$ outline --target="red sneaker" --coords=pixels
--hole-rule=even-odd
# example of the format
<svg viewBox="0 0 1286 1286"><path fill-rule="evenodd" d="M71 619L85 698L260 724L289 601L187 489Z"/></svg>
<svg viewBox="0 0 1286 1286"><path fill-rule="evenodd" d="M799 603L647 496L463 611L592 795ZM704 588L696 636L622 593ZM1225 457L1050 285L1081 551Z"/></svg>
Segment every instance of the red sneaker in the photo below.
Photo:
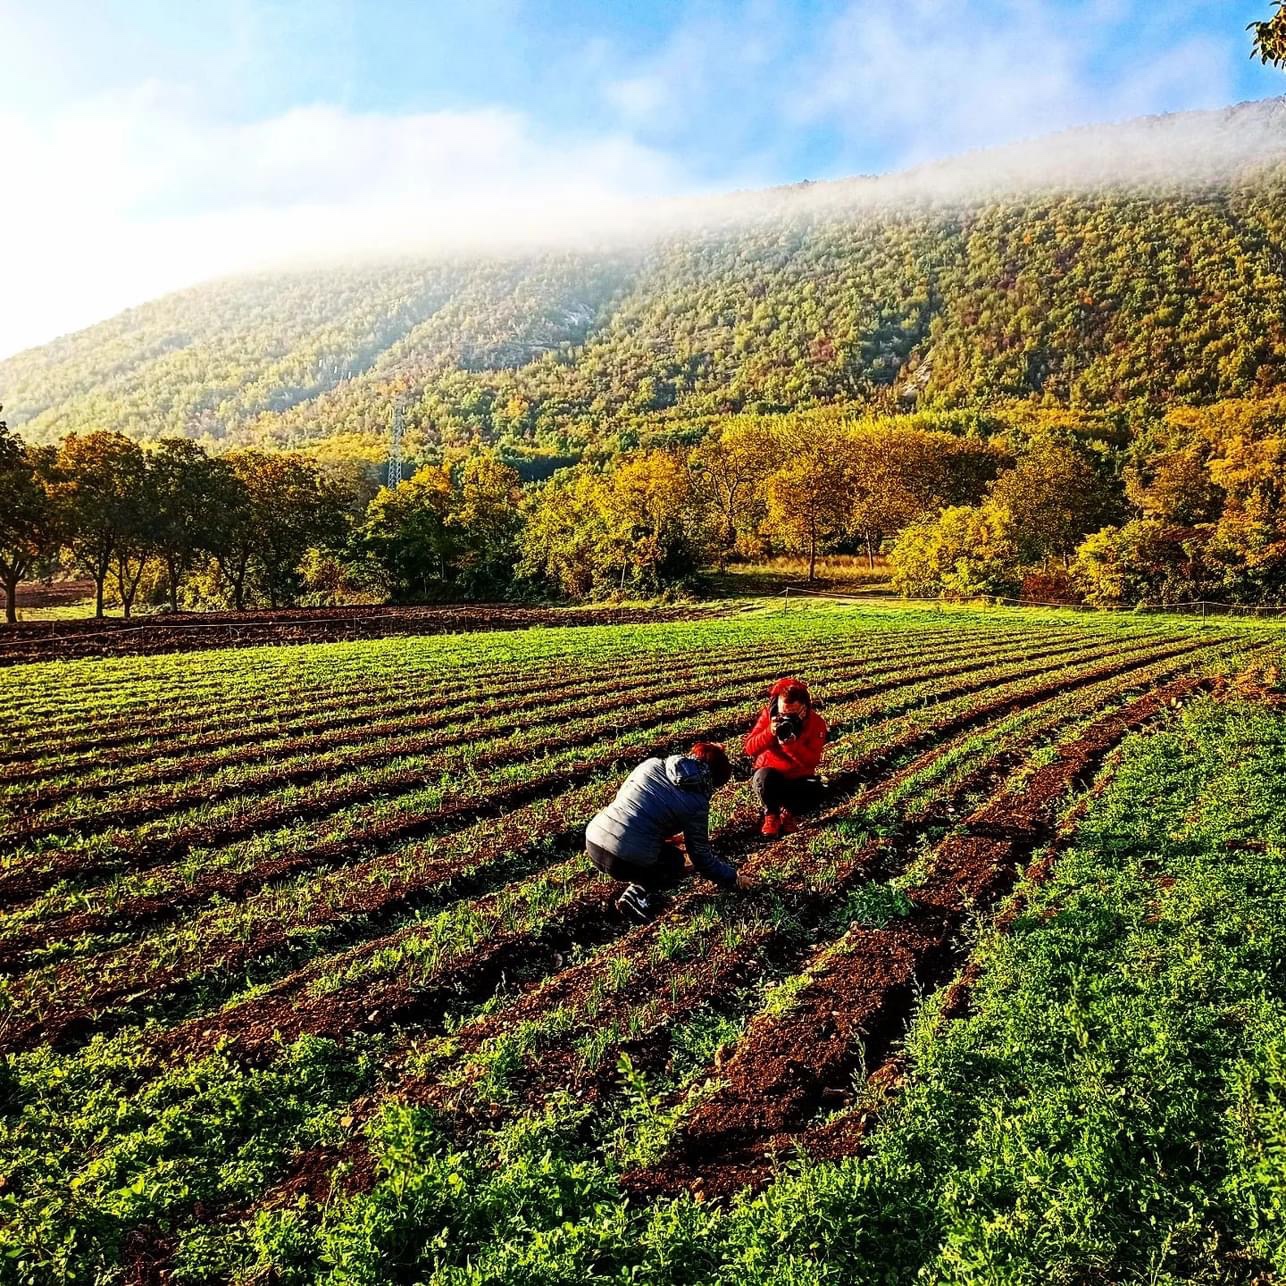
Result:
<svg viewBox="0 0 1286 1286"><path fill-rule="evenodd" d="M797 818L787 810L783 809L780 815L780 835L785 836L790 835L799 830L799 822Z"/></svg>
<svg viewBox="0 0 1286 1286"><path fill-rule="evenodd" d="M773 812L766 812L761 827L761 834L768 838L776 838L781 832L781 820L778 814Z"/></svg>

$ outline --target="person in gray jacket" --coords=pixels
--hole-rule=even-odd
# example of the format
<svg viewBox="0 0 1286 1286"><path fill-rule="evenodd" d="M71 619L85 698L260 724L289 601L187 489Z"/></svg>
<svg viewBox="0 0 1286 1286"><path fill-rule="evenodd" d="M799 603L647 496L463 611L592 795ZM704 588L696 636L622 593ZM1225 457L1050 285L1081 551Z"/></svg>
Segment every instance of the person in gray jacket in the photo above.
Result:
<svg viewBox="0 0 1286 1286"><path fill-rule="evenodd" d="M646 760L629 774L612 803L595 816L586 830L586 853L593 864L605 874L628 885L616 903L619 911L643 922L654 917L665 904L664 890L677 886L686 873L683 852L675 841L681 833L694 871L725 887L745 887L745 880L732 865L715 854L709 839L709 813L712 794L731 779L731 766L722 745L698 741L688 754Z"/></svg>

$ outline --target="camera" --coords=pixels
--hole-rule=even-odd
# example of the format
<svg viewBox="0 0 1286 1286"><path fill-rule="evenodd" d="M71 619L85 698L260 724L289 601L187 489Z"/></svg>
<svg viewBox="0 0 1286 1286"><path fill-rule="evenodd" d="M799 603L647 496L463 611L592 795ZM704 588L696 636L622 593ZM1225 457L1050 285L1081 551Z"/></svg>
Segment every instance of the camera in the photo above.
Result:
<svg viewBox="0 0 1286 1286"><path fill-rule="evenodd" d="M779 741L787 741L794 740L802 731L802 722L796 716L788 715L779 715L774 722L774 733Z"/></svg>

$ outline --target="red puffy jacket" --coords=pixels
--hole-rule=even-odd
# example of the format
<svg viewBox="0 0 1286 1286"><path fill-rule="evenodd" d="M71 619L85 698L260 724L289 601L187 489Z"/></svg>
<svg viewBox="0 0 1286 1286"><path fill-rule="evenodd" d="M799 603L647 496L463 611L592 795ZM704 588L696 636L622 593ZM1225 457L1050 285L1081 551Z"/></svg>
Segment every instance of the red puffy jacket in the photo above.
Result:
<svg viewBox="0 0 1286 1286"><path fill-rule="evenodd" d="M769 704L763 709L744 743L744 752L753 758L755 769L776 769L789 779L800 779L812 776L820 764L828 729L825 719L810 705L802 731L795 739L783 743L777 740L773 727L780 698L790 686L805 687L794 679L784 678L773 685Z"/></svg>

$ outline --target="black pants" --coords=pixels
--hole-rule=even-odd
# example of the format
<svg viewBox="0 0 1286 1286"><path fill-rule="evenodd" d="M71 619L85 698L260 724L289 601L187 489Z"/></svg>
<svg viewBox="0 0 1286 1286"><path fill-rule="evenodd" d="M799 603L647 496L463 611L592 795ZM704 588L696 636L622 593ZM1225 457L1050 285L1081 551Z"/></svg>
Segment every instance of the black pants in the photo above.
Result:
<svg viewBox="0 0 1286 1286"><path fill-rule="evenodd" d="M675 887L683 879L685 870L684 854L677 846L667 843L662 843L656 864L649 866L641 866L624 860L593 843L587 841L586 848L587 856L596 868L606 875L618 881L637 884L650 892L658 892Z"/></svg>
<svg viewBox="0 0 1286 1286"><path fill-rule="evenodd" d="M756 771L752 779L755 792L765 812L778 812L784 808L792 812L801 812L816 806L820 800L821 784L816 778L790 779L776 769L764 768Z"/></svg>

